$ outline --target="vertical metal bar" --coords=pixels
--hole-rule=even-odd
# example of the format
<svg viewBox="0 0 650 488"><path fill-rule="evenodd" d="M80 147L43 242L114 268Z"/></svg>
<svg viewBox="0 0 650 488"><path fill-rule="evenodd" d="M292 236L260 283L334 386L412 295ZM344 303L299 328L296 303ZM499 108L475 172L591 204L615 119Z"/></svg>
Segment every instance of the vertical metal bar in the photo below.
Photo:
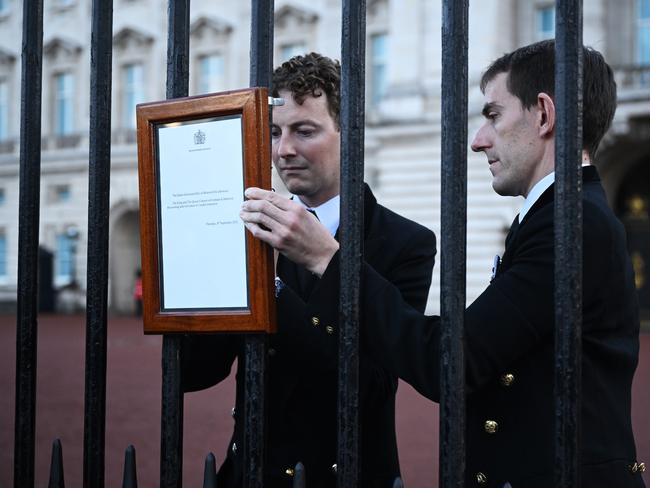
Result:
<svg viewBox="0 0 650 488"><path fill-rule="evenodd" d="M99 488L104 487L105 455L106 370L107 350L108 254L111 132L111 81L113 4L112 0L94 0L92 8L90 125L89 132L89 164L87 282L85 397L83 486L87 488Z"/></svg>
<svg viewBox="0 0 650 488"><path fill-rule="evenodd" d="M162 363L162 396L161 419L161 459L160 472L162 488L180 488L182 484L183 411L183 396L180 383L180 370L181 366L179 338L171 335L164 335L163 340Z"/></svg>
<svg viewBox="0 0 650 488"><path fill-rule="evenodd" d="M169 99L187 96L189 91L189 38L190 26L189 22L190 0L169 0L168 9L168 34L167 57L167 76L166 97Z"/></svg>
<svg viewBox="0 0 650 488"><path fill-rule="evenodd" d="M183 413L183 395L181 387L181 375L180 336L164 335L163 340L162 365L161 453L161 464L160 468L162 488L180 488L182 484ZM167 87L166 94L168 99L187 96L189 89L189 36L190 26L189 22L190 0L169 0L168 9Z"/></svg>
<svg viewBox="0 0 650 488"><path fill-rule="evenodd" d="M43 13L43 0L25 0L23 6L23 24L21 90L20 184L19 205L19 234L17 310L16 370L15 426L14 449L14 487L19 488L34 488L35 432L37 327L37 291L41 148L41 112Z"/></svg>
<svg viewBox="0 0 650 488"><path fill-rule="evenodd" d="M252 0L251 35L250 58L250 86L270 87L273 64L274 11L274 0Z"/></svg>
<svg viewBox="0 0 650 488"><path fill-rule="evenodd" d="M366 0L344 0L342 4L342 33L341 54L342 68L341 91L341 202L340 236L341 246L340 317L338 395L338 488L351 488L359 486L359 325L360 271L363 248L363 201L365 98L365 60Z"/></svg>
<svg viewBox="0 0 650 488"><path fill-rule="evenodd" d="M557 107L556 126L555 239L555 319L556 323L555 342L555 461L556 469L555 486L559 488L579 487L579 440L581 373L582 285L582 180L581 176L582 130L582 0L558 0L556 4L556 47L555 102Z"/></svg>
<svg viewBox="0 0 650 488"><path fill-rule="evenodd" d="M440 430L439 487L444 488L463 487L465 476L465 381L463 348L464 336L464 317L466 301L466 212L467 190L467 109L468 73L467 69L468 31L468 0L445 0L443 4L442 21L442 90L441 94L442 114L441 150L442 157L441 208L441 299Z"/></svg>
<svg viewBox="0 0 650 488"><path fill-rule="evenodd" d="M244 457L245 472L244 477L244 488L262 488L263 484L265 436L265 394L267 363L266 359L267 343L266 337L258 334L246 337L245 345L245 383L244 388L245 392L244 411L245 420Z"/></svg>
<svg viewBox="0 0 650 488"><path fill-rule="evenodd" d="M245 422L244 457L244 487L249 488L263 488L263 482L265 441L265 400L267 361L267 337L263 334L246 336L244 361L245 375L245 391L244 414ZM274 0L253 0L251 6L250 86L270 87L273 64ZM269 146L268 151L268 160L271 161L271 151Z"/></svg>

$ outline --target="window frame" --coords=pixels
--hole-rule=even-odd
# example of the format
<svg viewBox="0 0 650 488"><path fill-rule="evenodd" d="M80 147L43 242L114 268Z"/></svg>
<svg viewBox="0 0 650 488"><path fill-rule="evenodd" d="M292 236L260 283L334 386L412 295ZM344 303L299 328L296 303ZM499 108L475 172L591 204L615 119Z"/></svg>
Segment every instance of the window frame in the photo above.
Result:
<svg viewBox="0 0 650 488"><path fill-rule="evenodd" d="M5 228L0 228L0 284L5 284L9 281L8 264L8 242L7 233Z"/></svg>
<svg viewBox="0 0 650 488"><path fill-rule="evenodd" d="M58 70L53 72L52 77L52 134L58 138L64 138L75 134L76 111L75 82L75 73L71 70ZM70 80L70 86L67 90L63 87L64 97L60 97L59 80L65 80L66 78ZM60 102L69 101L66 113L68 117L64 117L63 125L61 127L61 111Z"/></svg>
<svg viewBox="0 0 650 488"><path fill-rule="evenodd" d="M389 47L388 43L390 38L388 32L383 30L370 33L368 37L369 52L368 89L368 94L369 108L372 110L378 108L387 91L388 85L388 67L390 59L388 53ZM384 44L383 48L384 52L382 56L381 63L377 63L376 48L375 41L378 39L383 39ZM377 73L376 69L378 64L382 67L382 77L381 88L378 89L377 77Z"/></svg>
<svg viewBox="0 0 650 488"><path fill-rule="evenodd" d="M120 125L122 129L136 130L136 106L146 100L145 89L146 68L144 62L138 61L130 61L122 64L120 71L120 81L121 85L120 98ZM129 71L136 68L139 69L140 80L129 80Z"/></svg>
<svg viewBox="0 0 650 488"><path fill-rule="evenodd" d="M201 53L196 56L196 71L195 94L204 94L224 91L226 88L226 57L224 53L220 51L214 51L212 52ZM221 72L219 76L213 75L204 76L207 74L204 72L205 62L211 59L219 60Z"/></svg>
<svg viewBox="0 0 650 488"><path fill-rule="evenodd" d="M54 285L57 287L62 287L73 284L77 281L76 271L77 244L79 237L77 229L72 226L64 228L61 232L57 232L55 236L54 269ZM65 243L65 248L61 249L61 243Z"/></svg>
<svg viewBox="0 0 650 488"><path fill-rule="evenodd" d="M534 11L535 41L540 41L548 39L555 39L555 23L556 11L555 4L549 3L537 4ZM544 20L542 17L546 11L551 13L550 25L551 25L550 30L543 30L543 25Z"/></svg>
<svg viewBox="0 0 650 488"><path fill-rule="evenodd" d="M9 122L10 120L10 93L11 89L8 77L0 76L0 143L7 142L10 138Z"/></svg>

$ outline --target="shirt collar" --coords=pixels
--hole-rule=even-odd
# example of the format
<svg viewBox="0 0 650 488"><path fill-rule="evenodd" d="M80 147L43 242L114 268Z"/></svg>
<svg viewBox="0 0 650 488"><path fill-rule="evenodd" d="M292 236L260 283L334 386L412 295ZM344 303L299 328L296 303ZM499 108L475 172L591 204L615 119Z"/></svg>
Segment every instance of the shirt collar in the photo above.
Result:
<svg viewBox="0 0 650 488"><path fill-rule="evenodd" d="M528 212L545 191L547 189L554 183L555 176L555 172L552 172L546 176L536 183L531 190L526 198L519 214L519 223L521 223Z"/></svg>
<svg viewBox="0 0 650 488"><path fill-rule="evenodd" d="M543 178L534 185L526 198L519 214L518 222L521 223L528 212L545 191L554 183L555 176L555 172L552 172ZM582 168L593 166L589 161L583 161Z"/></svg>
<svg viewBox="0 0 650 488"><path fill-rule="evenodd" d="M294 196L294 200L298 202L306 208L315 212L320 221L328 230L332 236L335 236L339 226L340 216L340 195L336 195L336 196L316 207L310 207L304 204L298 196Z"/></svg>

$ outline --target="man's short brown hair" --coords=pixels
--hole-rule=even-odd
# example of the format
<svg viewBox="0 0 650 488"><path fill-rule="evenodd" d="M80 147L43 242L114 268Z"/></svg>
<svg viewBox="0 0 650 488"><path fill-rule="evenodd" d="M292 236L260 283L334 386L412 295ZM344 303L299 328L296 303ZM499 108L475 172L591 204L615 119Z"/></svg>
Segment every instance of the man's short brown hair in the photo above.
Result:
<svg viewBox="0 0 650 488"><path fill-rule="evenodd" d="M306 96L319 97L325 94L327 101L328 110L337 126L340 126L340 89L341 69L340 62L314 52L308 54L295 56L283 63L274 71L272 81L272 93L274 97L279 97L279 92L285 90L291 92L296 103L302 104Z"/></svg>
<svg viewBox="0 0 650 488"><path fill-rule="evenodd" d="M541 91L554 98L555 84L555 40L544 40L518 49L499 58L490 65L483 75L481 81L481 90L500 73L507 73L507 90L520 100L524 108L528 109L537 102L537 96ZM606 63L601 53L589 47L583 47L583 115L583 147L593 159L602 138L610 126L615 113L617 100L616 85L611 67Z"/></svg>

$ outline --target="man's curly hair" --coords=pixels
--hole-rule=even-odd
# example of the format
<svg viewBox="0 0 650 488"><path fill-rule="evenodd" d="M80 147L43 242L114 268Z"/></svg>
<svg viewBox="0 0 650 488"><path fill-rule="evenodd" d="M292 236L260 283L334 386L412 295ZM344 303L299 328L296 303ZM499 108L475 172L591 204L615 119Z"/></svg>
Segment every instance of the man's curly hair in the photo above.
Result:
<svg viewBox="0 0 650 488"><path fill-rule="evenodd" d="M296 103L301 105L304 101L306 96L320 97L324 92L327 100L328 110L338 128L340 124L340 89L341 69L340 62L314 52L308 54L295 56L283 63L274 71L272 81L272 93L274 97L279 97L279 92L283 90L290 91Z"/></svg>

